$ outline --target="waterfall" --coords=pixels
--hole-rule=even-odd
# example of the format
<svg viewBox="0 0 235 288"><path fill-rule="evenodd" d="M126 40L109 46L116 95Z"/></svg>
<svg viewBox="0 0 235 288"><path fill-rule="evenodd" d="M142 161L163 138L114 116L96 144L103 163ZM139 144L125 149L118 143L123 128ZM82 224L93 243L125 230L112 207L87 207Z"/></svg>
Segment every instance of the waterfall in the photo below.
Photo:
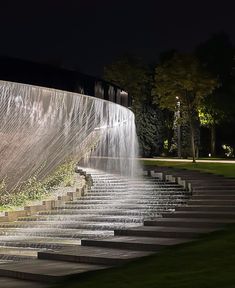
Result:
<svg viewBox="0 0 235 288"><path fill-rule="evenodd" d="M135 175L137 167L136 158L138 151L138 146L135 128L134 115L130 110L117 104L85 95L35 86L4 81L0 81L0 181L4 181L8 194L28 179L36 176L39 180L43 179L64 162L71 160L82 163L92 168L96 168L125 175Z"/></svg>

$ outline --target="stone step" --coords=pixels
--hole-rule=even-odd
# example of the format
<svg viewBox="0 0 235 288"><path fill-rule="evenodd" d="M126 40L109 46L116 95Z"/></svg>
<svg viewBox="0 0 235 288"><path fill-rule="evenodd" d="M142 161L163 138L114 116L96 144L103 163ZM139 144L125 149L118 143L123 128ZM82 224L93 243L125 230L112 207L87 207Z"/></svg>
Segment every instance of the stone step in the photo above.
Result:
<svg viewBox="0 0 235 288"><path fill-rule="evenodd" d="M223 227L224 225L229 223L233 223L235 220L229 219L219 219L203 218L199 219L195 218L156 218L158 219L153 219L144 221L144 225L147 226L153 226L174 227L190 227L188 228L195 227L202 228L206 227L211 228Z"/></svg>
<svg viewBox="0 0 235 288"><path fill-rule="evenodd" d="M235 213L233 212L222 212L216 211L218 212L212 211L208 211L204 212L200 211L176 211L173 213L164 213L161 215L165 218L187 218L207 218L226 219L235 219Z"/></svg>
<svg viewBox="0 0 235 288"><path fill-rule="evenodd" d="M49 249L56 250L68 247L72 247L80 245L81 243L80 239L74 239L68 238L62 237L64 238L52 237L32 237L25 239L26 238L19 239L19 237L16 238L12 237L11 240L9 238L5 239L1 237L1 246L15 248L15 249L20 248L29 248L33 249L37 251L44 249Z"/></svg>
<svg viewBox="0 0 235 288"><path fill-rule="evenodd" d="M139 201L152 201L163 200L161 201L169 200L169 199L174 201L175 200L184 200L188 199L190 195L189 194L175 195L173 194L168 196L166 195L156 195L150 196L142 194L138 195L135 195L134 200ZM73 201L72 203L73 203L78 204L82 202L93 201L112 201L116 200L123 199L122 197L117 197L114 195L98 196L100 195L94 196L90 196L86 195L78 200ZM132 200L133 202L133 195L129 195L131 196L125 197L126 201ZM65 204L70 203L72 202L65 202L67 203Z"/></svg>
<svg viewBox="0 0 235 288"><path fill-rule="evenodd" d="M45 221L50 221L53 225L53 221L57 221L55 222L61 221L65 222L76 221L85 221L102 222L106 222L129 223L141 223L143 222L143 218L142 216L136 217L117 216L107 215L103 216L99 216L95 214L93 214L88 215L83 215L79 216L75 215L44 215L34 216L22 217L18 219L19 223L20 221L29 222L34 221L38 222Z"/></svg>
<svg viewBox="0 0 235 288"><path fill-rule="evenodd" d="M219 201L217 202L222 201L235 201L235 195L223 195L215 194L217 195L213 194L215 195L209 194L211 195L204 195L203 193L199 195L193 195L191 199L193 199L188 202L189 203L191 201L199 201L203 200L208 201Z"/></svg>
<svg viewBox="0 0 235 288"><path fill-rule="evenodd" d="M0 277L0 287L3 288L49 288L47 287L49 286L44 283L38 283L24 280L14 279L15 278Z"/></svg>
<svg viewBox="0 0 235 288"><path fill-rule="evenodd" d="M27 248L11 247L4 246L0 246L0 259L4 259L2 258L8 259L6 258L10 259L11 257L15 257L21 259L28 259L37 258L37 253L38 251L34 249Z"/></svg>
<svg viewBox="0 0 235 288"><path fill-rule="evenodd" d="M131 236L146 237L150 237L177 238L191 238L198 237L202 234L209 233L215 230L216 229L210 228L196 228L174 227L160 227L152 226L150 227L146 226L142 226L140 227L130 228L128 229L114 230L114 235L117 236Z"/></svg>
<svg viewBox="0 0 235 288"><path fill-rule="evenodd" d="M136 216L151 216L148 214L152 213L151 214L159 215L164 212L166 211L166 209L161 211L151 211L149 208L149 211L140 211L137 209L125 209L127 210L121 209L112 209L105 211L107 210L91 210L93 209L86 210L82 210L78 211L74 209L63 209L65 210L60 210L44 211L39 213L39 215L75 215L84 216L85 214L90 215L96 213L97 217L101 215L112 216L127 216L131 217Z"/></svg>
<svg viewBox="0 0 235 288"><path fill-rule="evenodd" d="M17 222L13 222L1 223L0 221L0 231L1 233L1 228L35 228L40 228L45 229L43 228L51 229L49 228L64 229L77 229L98 230L111 230L118 229L122 227L128 227L135 226L139 225L139 220L138 223L132 222L128 223L122 222L110 222L106 221L100 222L86 221L82 222L72 221L21 221L23 222L17 221Z"/></svg>
<svg viewBox="0 0 235 288"><path fill-rule="evenodd" d="M193 196L204 196L202 195L208 196L212 196L210 195L215 196L219 195L230 196L235 196L235 192L231 190L218 190L214 189L216 190L193 190Z"/></svg>
<svg viewBox="0 0 235 288"><path fill-rule="evenodd" d="M224 185L218 186L220 185L207 185L201 186L195 185L197 186L193 186L193 191L209 190L214 190L218 191L219 190L224 191L228 191L235 192L235 186Z"/></svg>
<svg viewBox="0 0 235 288"><path fill-rule="evenodd" d="M65 209L72 210L78 210L76 211L83 210L97 210L106 210L111 208L114 209L116 208L121 209L141 210L150 209L165 209L175 207L176 204L184 204L185 202L186 201L181 201L178 203L173 203L169 201L165 203L155 203L139 204L138 202L132 203L117 201L117 202L114 201L109 203L93 204L89 204L85 203L75 204L70 203L63 206L54 207L53 210L67 210Z"/></svg>
<svg viewBox="0 0 235 288"><path fill-rule="evenodd" d="M234 200L229 200L217 199L211 198L213 199L206 199L208 200L203 199L199 200L192 198L192 200L190 200L186 203L189 205L193 205L191 206L197 205L195 206L201 205L205 205L222 206L234 206L235 208L235 197Z"/></svg>
<svg viewBox="0 0 235 288"><path fill-rule="evenodd" d="M19 263L12 263L0 265L0 276L9 277L25 280L44 282L48 283L65 279L68 277L75 276L77 277L83 273L86 272L104 269L108 266L90 264L82 263L74 263L58 261L37 259L37 260L26 261Z"/></svg>
<svg viewBox="0 0 235 288"><path fill-rule="evenodd" d="M177 206L176 211L203 211L208 212L206 211L219 212L224 212L222 211L228 212L230 211L235 213L235 206L225 205L217 205L219 206L213 205L187 205L189 206L178 207Z"/></svg>
<svg viewBox="0 0 235 288"><path fill-rule="evenodd" d="M112 236L113 234L113 230L104 230L72 229L64 229L50 228L46 229L46 227L44 228L33 228L35 229L29 228L0 228L0 237L3 236L16 236L33 237L37 236L39 237L43 237L74 238L86 238L105 237Z"/></svg>
<svg viewBox="0 0 235 288"><path fill-rule="evenodd" d="M41 259L54 260L71 262L86 263L92 264L109 265L107 266L115 265L119 265L128 262L137 258L143 257L152 254L151 252L145 252L129 250L114 249L108 248L97 247L81 246L76 247L63 249L59 251L53 252L54 251L49 252L45 251L38 253L38 258Z"/></svg>
<svg viewBox="0 0 235 288"><path fill-rule="evenodd" d="M183 243L194 240L192 239L170 238L165 238L149 237L119 236L121 237L116 236L112 238L99 240L99 239L92 240L90 239L81 240L82 247L83 246L88 246L103 247L117 249L125 249L129 250L146 251L158 251L165 247L173 245L175 245Z"/></svg>
<svg viewBox="0 0 235 288"><path fill-rule="evenodd" d="M79 205L106 205L106 204L110 205L115 203L119 203L124 204L124 203L133 205L136 204L144 205L151 204L156 204L161 203L166 205L168 203L177 203L186 202L187 199L188 201L188 197L176 197L172 198L168 197L161 198L157 197L144 199L144 198L140 199L136 198L133 199L133 196L132 198L122 199L123 198L115 199L111 199L111 196L110 198L98 199L83 199L79 201L67 202L66 201L65 206L70 205L76 206Z"/></svg>

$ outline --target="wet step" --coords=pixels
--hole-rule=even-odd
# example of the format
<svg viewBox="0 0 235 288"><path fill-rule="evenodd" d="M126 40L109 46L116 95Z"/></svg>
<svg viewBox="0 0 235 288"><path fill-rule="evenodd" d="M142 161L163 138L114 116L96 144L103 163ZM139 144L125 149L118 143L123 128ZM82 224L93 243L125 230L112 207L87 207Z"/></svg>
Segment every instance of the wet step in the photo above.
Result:
<svg viewBox="0 0 235 288"><path fill-rule="evenodd" d="M72 204L67 204L61 207L56 207L52 210L64 210L68 209L75 210L94 210L94 209L98 211L101 210L106 210L111 208L113 209L117 208L124 209L129 209L134 210L138 209L140 210L152 208L150 209L165 209L169 207L175 207L176 203L182 204L186 202L182 202L178 203L179 202L174 203L170 202L171 201L160 203L150 203L152 202L141 204L136 201L136 203L125 203L125 201L116 201L118 202L113 201L108 203L90 204L84 203L76 204L70 203Z"/></svg>
<svg viewBox="0 0 235 288"><path fill-rule="evenodd" d="M107 222L130 223L142 223L143 221L143 217L141 216L137 217L133 217L119 216L120 215L115 216L111 215L99 216L95 214L90 214L88 215L83 215L79 216L73 215L45 215L26 217L22 217L18 220L20 221L29 222L33 221L38 222L49 221L53 226L54 222L62 221L66 222L77 221L84 221L103 222Z"/></svg>
<svg viewBox="0 0 235 288"><path fill-rule="evenodd" d="M215 196L215 198L218 194L218 196L222 195L227 196L235 196L235 191L231 190L226 190L228 189L224 190L226 189L217 190L217 187L216 189L210 190L205 190L207 189L201 190L197 190L193 189L193 196Z"/></svg>
<svg viewBox="0 0 235 288"><path fill-rule="evenodd" d="M146 237L124 236L115 236L115 237L107 239L86 239L81 241L82 246L88 246L103 247L117 249L122 249L142 251L158 251L165 247L172 246L170 245L175 245L188 242L194 240L192 239L170 238L166 238L160 237L162 238L152 237Z"/></svg>
<svg viewBox="0 0 235 288"><path fill-rule="evenodd" d="M224 185L218 186L220 185L207 185L201 186L195 185L197 186L193 186L193 191L209 190L215 190L228 191L235 192L235 186Z"/></svg>
<svg viewBox="0 0 235 288"><path fill-rule="evenodd" d="M9 277L26 280L36 281L48 283L49 282L59 281L61 279L65 279L69 276L74 276L79 277L82 273L92 271L99 270L107 268L107 266L90 264L82 263L74 263L58 261L48 260L43 260L39 259L37 260L31 260L18 263L0 264L0 276Z"/></svg>
<svg viewBox="0 0 235 288"><path fill-rule="evenodd" d="M196 228L174 227L160 227L152 226L150 227L146 226L142 226L140 227L125 229L117 230L113 231L115 236L133 236L146 237L150 237L179 238L191 238L198 237L206 233L209 233L215 230L214 228Z"/></svg>
<svg viewBox="0 0 235 288"><path fill-rule="evenodd" d="M148 209L149 211L137 209L113 209L107 210L107 211L103 209L97 210L88 209L86 210L81 210L79 211L75 209L66 209L62 210L63 209L59 210L45 211L39 213L39 215L78 215L83 216L86 214L90 215L96 213L97 216L103 215L112 216L131 216L129 217L136 216L149 216L150 211L152 214L159 215L166 211L171 209L166 209L158 211L157 211L153 209Z"/></svg>
<svg viewBox="0 0 235 288"><path fill-rule="evenodd" d="M188 228L195 227L201 228L206 227L217 228L222 227L226 224L233 223L235 220L229 219L218 219L204 218L200 219L194 218L156 218L158 219L145 220L144 223L145 226L157 226L170 227L190 227Z"/></svg>
<svg viewBox="0 0 235 288"><path fill-rule="evenodd" d="M28 237L27 239L18 237L11 237L11 239L7 238L1 237L0 242L1 240L1 245L5 247L22 248L30 248L35 249L38 251L44 249L50 250L50 249L54 250L55 249L61 249L67 247L72 247L77 246L81 244L81 240L79 239L74 239L68 238L62 237L64 238L55 237L57 238L51 237Z"/></svg>
<svg viewBox="0 0 235 288"><path fill-rule="evenodd" d="M193 198L187 202L187 205L197 206L200 205L205 205L222 206L234 206L235 208L235 198L234 196L234 200L230 199L229 200L219 199L214 199L214 197L211 199L200 199L198 200Z"/></svg>
<svg viewBox="0 0 235 288"><path fill-rule="evenodd" d="M235 213L235 206L227 205L216 205L218 206L211 204L213 205L208 205L204 204L206 205L190 205L181 207L177 207L176 210L177 211L199 211L210 212L208 211L217 212L228 212L230 211Z"/></svg>
<svg viewBox="0 0 235 288"><path fill-rule="evenodd" d="M186 217L191 218L210 218L227 219L235 219L235 212L222 212L216 211L218 212L212 211L208 211L204 212L200 211L176 211L173 213L163 213L162 216L168 218L172 218L170 217L177 218L182 218Z"/></svg>
<svg viewBox="0 0 235 288"><path fill-rule="evenodd" d="M55 260L73 262L106 265L117 265L122 264L128 262L137 258L144 257L153 253L149 252L145 252L129 250L114 249L108 248L97 247L81 246L76 247L63 249L58 251L52 252L43 251L38 253L38 258L41 259Z"/></svg>
<svg viewBox="0 0 235 288"><path fill-rule="evenodd" d="M44 237L49 237L70 238L89 238L94 237L92 238L101 237L108 237L113 235L113 230L99 230L77 229L67 229L47 228L49 229L43 228L10 228L6 229L4 228L0 228L0 237L3 236L16 236L33 237L37 236Z"/></svg>
<svg viewBox="0 0 235 288"><path fill-rule="evenodd" d="M173 194L168 196L166 195L145 195L141 194L137 195L130 195L124 199L127 201L132 200L133 202L136 198L137 201L156 201L160 200L164 201L169 199L172 200L186 200L190 197L189 193L185 194L185 196L182 192L182 194L178 195ZM122 199L123 198L118 196L112 195L106 195L100 196L102 195L91 196L87 195L77 200L76 200L72 202L66 202L66 204L69 203L73 203L78 204L82 202L93 201L114 201L120 199Z"/></svg>
<svg viewBox="0 0 235 288"><path fill-rule="evenodd" d="M222 201L226 200L225 201L229 200L230 202L230 200L235 201L235 192L234 195L230 193L230 195L222 195L216 194L216 195L214 194L204 195L204 193L199 194L201 195L196 194L198 195L193 195L192 200L189 200L189 202L192 201L204 200L213 201Z"/></svg>
<svg viewBox="0 0 235 288"><path fill-rule="evenodd" d="M28 248L30 249L25 248L0 246L0 258L1 260L5 258L10 260L14 257L16 257L16 260L26 259L30 259L37 258L37 253L38 251L34 249Z"/></svg>
<svg viewBox="0 0 235 288"><path fill-rule="evenodd" d="M160 204L164 206L169 204L172 205L178 204L185 203L187 199L174 199L174 203L172 203L172 199L168 198L169 199L162 199L156 198L158 199L137 200L139 199L128 199L122 200L124 199L117 200L113 199L93 200L85 200L67 203L63 206L66 207L77 207L87 205L87 206L98 205L116 205L120 204L137 205L160 205Z"/></svg>
<svg viewBox="0 0 235 288"><path fill-rule="evenodd" d="M83 222L71 221L25 221L21 222L19 221L11 223L0 223L0 228L40 228L44 229L45 228L50 229L51 227L59 229L79 229L106 230L112 230L127 226L130 227L139 225L140 220L138 223L133 222L129 223L121 222L109 222L104 220L106 219L102 219L105 221L101 222L93 222L88 220Z"/></svg>

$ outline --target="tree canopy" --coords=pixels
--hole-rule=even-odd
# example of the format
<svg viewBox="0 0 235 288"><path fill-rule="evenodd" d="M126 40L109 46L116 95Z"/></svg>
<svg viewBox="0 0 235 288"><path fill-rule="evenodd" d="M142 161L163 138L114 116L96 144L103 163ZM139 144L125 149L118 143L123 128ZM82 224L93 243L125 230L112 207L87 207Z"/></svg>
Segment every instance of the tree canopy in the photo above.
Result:
<svg viewBox="0 0 235 288"><path fill-rule="evenodd" d="M180 102L181 111L186 111L185 115L188 119L190 126L192 153L193 159L195 162L194 131L194 124L195 116L203 101L207 95L211 94L218 85L218 80L210 75L201 65L197 58L190 54L176 54L171 59L157 66L155 72L155 79L153 93L155 103L160 105L161 108L166 108L175 112L177 102Z"/></svg>

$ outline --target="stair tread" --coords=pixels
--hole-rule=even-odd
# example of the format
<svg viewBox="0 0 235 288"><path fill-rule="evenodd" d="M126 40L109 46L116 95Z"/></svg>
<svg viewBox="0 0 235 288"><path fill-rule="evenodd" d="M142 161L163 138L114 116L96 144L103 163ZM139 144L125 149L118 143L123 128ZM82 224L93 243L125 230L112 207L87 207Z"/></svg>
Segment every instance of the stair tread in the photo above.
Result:
<svg viewBox="0 0 235 288"><path fill-rule="evenodd" d="M22 262L18 263L0 264L0 275L6 276L4 272L9 272L13 274L17 272L17 273L21 273L26 275L31 274L38 275L42 275L46 276L47 275L52 276L61 277L69 275L74 275L90 271L103 269L108 267L107 266L81 263L73 263L60 261L50 260L45 260L37 259L35 260L29 260Z"/></svg>

